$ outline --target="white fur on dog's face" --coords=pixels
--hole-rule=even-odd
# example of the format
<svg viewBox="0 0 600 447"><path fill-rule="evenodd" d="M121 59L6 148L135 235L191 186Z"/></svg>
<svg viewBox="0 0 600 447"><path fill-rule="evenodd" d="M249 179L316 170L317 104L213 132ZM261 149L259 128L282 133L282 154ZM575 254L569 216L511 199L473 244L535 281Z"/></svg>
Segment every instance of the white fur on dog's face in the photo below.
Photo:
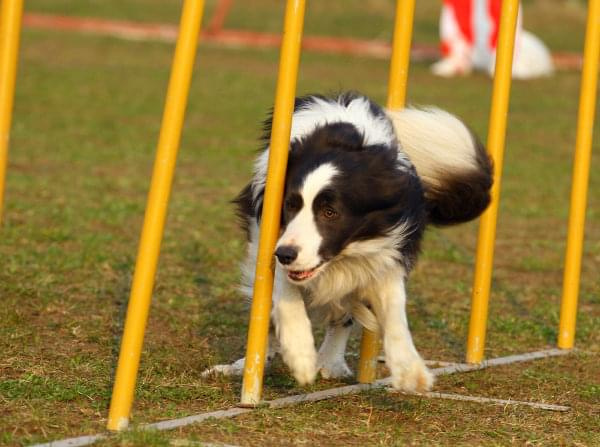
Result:
<svg viewBox="0 0 600 447"><path fill-rule="evenodd" d="M298 273L305 272L306 277L300 280L311 279L317 272L317 268L321 266L323 262L319 252L323 238L319 232L316 224L313 206L314 198L331 183L332 179L339 173L332 163L326 163L319 166L307 175L299 191L302 201L302 207L287 225L285 230L278 242L276 248L283 246L294 246L298 252L297 258L290 264L282 267L288 271ZM299 279L298 274L296 279L291 275L287 276L293 281Z"/></svg>

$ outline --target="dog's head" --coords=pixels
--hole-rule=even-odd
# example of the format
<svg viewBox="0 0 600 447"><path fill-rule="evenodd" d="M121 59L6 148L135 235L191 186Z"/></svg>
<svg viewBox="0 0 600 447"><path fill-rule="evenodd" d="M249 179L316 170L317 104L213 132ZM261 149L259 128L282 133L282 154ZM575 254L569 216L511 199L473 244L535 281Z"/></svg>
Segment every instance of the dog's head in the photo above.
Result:
<svg viewBox="0 0 600 447"><path fill-rule="evenodd" d="M423 190L413 168L399 161L396 144L366 144L364 136L353 124L342 122L321 125L307 135L292 142L288 163L282 215L281 235L276 245L275 254L279 263L286 272L289 280L298 284L308 282L327 268L328 263L349 253L350 249L355 254L361 250L361 243L388 238L387 242L398 249L399 258L408 243L410 250L416 251L424 220Z"/></svg>

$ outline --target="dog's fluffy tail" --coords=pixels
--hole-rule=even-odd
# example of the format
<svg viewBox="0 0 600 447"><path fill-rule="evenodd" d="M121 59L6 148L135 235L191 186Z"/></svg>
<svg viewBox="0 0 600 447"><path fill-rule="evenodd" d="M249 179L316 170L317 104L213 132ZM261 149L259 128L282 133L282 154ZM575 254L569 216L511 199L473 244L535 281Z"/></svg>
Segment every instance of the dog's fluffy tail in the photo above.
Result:
<svg viewBox="0 0 600 447"><path fill-rule="evenodd" d="M421 109L407 108L396 111L386 111L394 124L401 150L406 153L414 165L424 186L429 218L429 222L438 225L450 225L465 222L475 218L483 212L490 202L490 191L492 183L492 165L484 147L473 133L456 117L442 110L435 108L427 108Z"/></svg>

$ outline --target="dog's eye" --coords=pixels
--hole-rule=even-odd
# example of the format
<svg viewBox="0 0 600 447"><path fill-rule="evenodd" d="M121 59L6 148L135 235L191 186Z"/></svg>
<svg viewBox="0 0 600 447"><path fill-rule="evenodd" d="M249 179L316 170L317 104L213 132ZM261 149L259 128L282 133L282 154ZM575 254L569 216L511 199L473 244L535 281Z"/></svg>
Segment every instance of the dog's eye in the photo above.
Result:
<svg viewBox="0 0 600 447"><path fill-rule="evenodd" d="M326 219L331 220L331 219L335 219L338 215L337 211L330 207L326 207L321 210L321 212L322 216Z"/></svg>

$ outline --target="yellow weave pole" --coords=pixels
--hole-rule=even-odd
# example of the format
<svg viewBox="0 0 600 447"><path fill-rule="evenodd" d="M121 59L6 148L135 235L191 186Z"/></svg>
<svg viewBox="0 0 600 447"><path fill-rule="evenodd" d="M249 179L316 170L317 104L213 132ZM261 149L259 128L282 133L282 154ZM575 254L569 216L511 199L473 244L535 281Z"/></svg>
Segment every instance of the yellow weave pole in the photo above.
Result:
<svg viewBox="0 0 600 447"><path fill-rule="evenodd" d="M167 208L177 155L196 52L204 4L204 0L185 0L183 7L179 31L167 94L155 161L140 242L130 297L108 419L108 430L122 430L128 426L145 330L151 299Z"/></svg>
<svg viewBox="0 0 600 447"><path fill-rule="evenodd" d="M4 192L8 159L8 151L16 78L23 5L23 0L2 0L0 30L0 226L2 222Z"/></svg>
<svg viewBox="0 0 600 447"><path fill-rule="evenodd" d="M481 217L479 231L472 298L470 322L468 335L466 360L470 363L480 363L483 359L493 263L494 250L502 171L506 129L512 73L512 64L516 23L519 5L517 0L503 0L497 46L497 52L488 135L487 145L494 164L494 181L491 192L491 204Z"/></svg>
<svg viewBox="0 0 600 447"><path fill-rule="evenodd" d="M587 24L581 85L573 171L567 243L566 251L558 342L559 349L573 349L576 325L576 318L584 237L585 215L592 144L592 136L597 95L598 67L600 55L600 0L590 0L588 6Z"/></svg>
<svg viewBox="0 0 600 447"><path fill-rule="evenodd" d="M267 347L274 274L272 269L274 249L279 232L284 183L289 149L291 126L299 64L305 5L305 0L288 0L286 6L279 67L270 141L270 148L263 208L261 219L258 254L251 312L250 317L245 365L240 406L256 406L260 401L262 393L264 366Z"/></svg>
<svg viewBox="0 0 600 447"><path fill-rule="evenodd" d="M388 86L387 109L400 109L405 106L408 76L408 71L410 62L411 42L412 38L415 4L415 0L397 0L396 11L390 68Z"/></svg>
<svg viewBox="0 0 600 447"><path fill-rule="evenodd" d="M388 86L387 109L401 109L405 104L409 64L414 16L415 0L398 0L396 4L396 10ZM379 335L364 328L361 343L357 379L361 383L372 383L376 377L377 356L380 350Z"/></svg>

